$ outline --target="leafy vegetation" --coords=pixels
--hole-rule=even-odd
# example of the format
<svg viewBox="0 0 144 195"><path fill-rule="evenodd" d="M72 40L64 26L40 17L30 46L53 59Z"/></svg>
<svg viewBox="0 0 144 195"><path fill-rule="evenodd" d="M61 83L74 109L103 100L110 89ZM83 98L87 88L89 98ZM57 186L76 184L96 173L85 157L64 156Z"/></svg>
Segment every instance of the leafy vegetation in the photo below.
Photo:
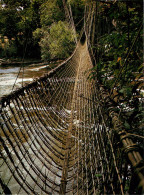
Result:
<svg viewBox="0 0 144 195"><path fill-rule="evenodd" d="M0 4L0 19L1 17L0 24L0 32L1 40L3 40L7 39L9 43L10 44L5 44L5 40L1 46L1 50L3 50L3 46L5 51L1 53L1 57L8 57L6 58L13 57L23 57L25 54L25 57L30 58L37 56L39 57L40 55L40 49L37 42L34 41L32 33L36 28L40 27L40 17L39 10L42 3L42 0L36 0L32 1L32 2L28 0L16 1L11 0L9 1L1 1ZM11 49L11 45L15 46L15 50ZM11 52L8 51L10 50Z"/></svg>
<svg viewBox="0 0 144 195"><path fill-rule="evenodd" d="M73 31L69 25L65 22L66 20L65 12L62 0L35 0L31 1L29 0L15 1L11 0L9 1L0 1L0 33L1 39L0 50L1 52L0 57L5 58L17 57L34 58L40 58L40 54L42 59L59 58L67 57L72 51L74 47L74 41L72 33ZM52 30L54 29L58 32L56 33ZM61 33L63 29L65 31ZM61 36L61 41L59 40ZM69 52L66 51L67 48Z"/></svg>
<svg viewBox="0 0 144 195"><path fill-rule="evenodd" d="M91 77L97 77L100 83L106 87L110 93L110 98L116 102L118 106L118 110L122 117L123 123L125 127L129 133L133 133L139 135L143 134L142 128L143 120L142 97L143 99L142 84L143 80L142 67L143 60L142 31L142 1L138 0L140 1L135 2L135 1L122 2L96 3L96 19L97 25L95 28L95 41L93 45L92 44L95 57L97 62L96 66L92 69ZM143 148L142 141L137 137L135 140L140 143Z"/></svg>
<svg viewBox="0 0 144 195"><path fill-rule="evenodd" d="M43 27L52 25L54 22L58 22L59 20L64 21L65 19L64 10L63 6L62 1L54 0L50 0L48 1L47 1L41 5L40 9L40 13L41 25Z"/></svg>
<svg viewBox="0 0 144 195"><path fill-rule="evenodd" d="M66 22L58 21L60 22L54 23L48 28L49 27L40 29L37 29L34 33L34 37L37 38L39 38L42 34L42 38L41 38L39 43L41 47L41 56L43 60L62 58L64 58L68 57L73 50L74 48L74 36L73 31Z"/></svg>
<svg viewBox="0 0 144 195"><path fill-rule="evenodd" d="M69 25L65 20L64 8L62 2L63 1L53 0L49 0L51 1L47 1L41 5L40 10L41 28L39 29L35 29L37 30L33 33L34 37L39 39L39 44L41 48L41 58L44 60L52 59L56 58L64 58L68 57L73 50L74 48L74 34L72 29Z"/></svg>

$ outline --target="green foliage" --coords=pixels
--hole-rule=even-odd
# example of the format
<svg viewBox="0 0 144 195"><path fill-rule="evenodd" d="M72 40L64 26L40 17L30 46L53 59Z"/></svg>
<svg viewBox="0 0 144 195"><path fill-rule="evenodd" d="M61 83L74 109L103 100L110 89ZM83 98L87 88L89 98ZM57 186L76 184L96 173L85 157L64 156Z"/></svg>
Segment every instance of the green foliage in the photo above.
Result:
<svg viewBox="0 0 144 195"><path fill-rule="evenodd" d="M41 28L37 28L33 33L33 35L34 39L40 40L38 39L42 38L40 37L43 36L43 30Z"/></svg>
<svg viewBox="0 0 144 195"><path fill-rule="evenodd" d="M87 1L83 0L68 0L67 2L74 6L78 6L85 5L85 2Z"/></svg>
<svg viewBox="0 0 144 195"><path fill-rule="evenodd" d="M94 0L68 0L66 1L72 5L77 6L87 5L85 4L90 3L94 2Z"/></svg>
<svg viewBox="0 0 144 195"><path fill-rule="evenodd" d="M9 47L14 49L13 47L15 47L15 49L17 56L22 57L24 54L26 58L27 57L32 57L39 56L39 49L38 42L35 41L32 36L32 32L37 28L40 27L40 18L39 11L40 7L43 2L43 0L34 0L31 2L28 0L24 0L20 1L20 0L15 1L11 0L9 1L4 1L5 5L5 6L1 7L0 10L0 19L1 17L0 24L0 33L1 37L7 36L6 37L8 38L9 42ZM14 57L12 52L7 52L9 53L8 57ZM1 52L3 53L5 57L5 51ZM26 50L25 54L24 53L25 49ZM3 48L2 45L1 48Z"/></svg>
<svg viewBox="0 0 144 195"><path fill-rule="evenodd" d="M44 60L49 60L50 58L49 42L49 36L48 29L44 31L44 30L39 29L38 31L37 29L35 33L34 31L34 36L37 37L38 37L42 34L43 35L39 43L41 47L41 58Z"/></svg>
<svg viewBox="0 0 144 195"><path fill-rule="evenodd" d="M44 28L44 26L49 26L54 22L58 22L60 20L64 20L65 18L64 14L64 10L60 8L60 5L57 0L50 0L48 1L47 1L41 5L40 12L41 10L41 24Z"/></svg>
<svg viewBox="0 0 144 195"><path fill-rule="evenodd" d="M102 174L100 173L95 174L96 177L102 177Z"/></svg>
<svg viewBox="0 0 144 195"><path fill-rule="evenodd" d="M67 3L70 3L73 15L74 22L76 26L76 30L79 34L83 26L84 8L85 10L85 1L81 0L68 0Z"/></svg>
<svg viewBox="0 0 144 195"><path fill-rule="evenodd" d="M10 57L11 56L15 57L17 53L17 49L14 42L13 41L10 45L10 43L5 45L5 49L6 57Z"/></svg>
<svg viewBox="0 0 144 195"><path fill-rule="evenodd" d="M119 2L107 4L108 3L97 3L97 20L95 38L95 45L93 45L94 52L96 57L97 64L92 70L91 78L96 77L98 78L99 82L109 89L110 95L112 99L116 102L120 111L125 129L129 132L141 135L142 133L143 116L142 105L142 101L143 95L140 91L142 87L141 78L143 76L142 71L143 54L142 35L142 1L140 0L138 2L132 1ZM138 138L136 141L142 144Z"/></svg>
<svg viewBox="0 0 144 195"><path fill-rule="evenodd" d="M129 85L135 78L134 72L141 72L142 56L142 29L139 35L138 33L142 22L141 17L142 17L140 13L137 12L141 10L140 4L131 3L123 2L118 2L109 6L107 4L103 4L99 7L100 17L99 15L98 25L101 25L102 20L105 22L105 26L100 26L105 29L105 31L102 30L97 32L97 38L100 37L97 41L96 53L98 72L98 77L107 87L112 88L117 86L120 91L120 95L122 94L130 99L133 94L129 91ZM107 33L106 31L106 25L107 27Z"/></svg>
<svg viewBox="0 0 144 195"><path fill-rule="evenodd" d="M0 57L8 58L12 56L15 57L16 57L17 53L17 47L15 46L15 42L13 41L10 42L12 43L7 42L5 43L3 49L1 46L0 49Z"/></svg>
<svg viewBox="0 0 144 195"><path fill-rule="evenodd" d="M25 8L29 7L30 3L30 1L28 0L4 0L4 3L9 7L15 8L19 8L20 6Z"/></svg>
<svg viewBox="0 0 144 195"><path fill-rule="evenodd" d="M15 10L7 9L0 9L0 34L4 36L7 36L9 40L10 39L16 37L17 34L19 30L17 25L16 21L19 21L20 20L19 16L15 14Z"/></svg>
<svg viewBox="0 0 144 195"><path fill-rule="evenodd" d="M8 39L10 44L12 44L11 40L13 39L14 45L4 46L8 48L15 46L15 51L17 51L17 56L19 57L25 55L25 57L39 57L40 53L40 46L41 46L42 59L45 59L51 56L51 58L55 58L58 53L58 57L67 57L73 47L73 40L69 37L73 37L72 33L68 33L68 28L62 25L59 29L53 26L60 21L65 21L65 13L62 0L35 0L31 1L27 0L7 0L5 1L0 1L1 6L0 9L0 32L1 40L5 35ZM75 22L77 23L83 14L81 8L81 1L78 2L72 8L75 13ZM6 53L1 44L1 51L2 49L1 55L4 57ZM53 39L56 40L58 36L57 42L58 46L52 42ZM56 29L56 37L53 36L54 32L53 33L52 29ZM61 40L60 42L58 33L64 34L60 36ZM8 57L13 57L13 52L7 52L12 55ZM69 52L66 52L67 47L69 50ZM72 43L71 47L69 43ZM62 33L62 29L64 32ZM40 41L40 45L39 47L39 43ZM68 42L68 46L66 45Z"/></svg>
<svg viewBox="0 0 144 195"><path fill-rule="evenodd" d="M74 47L74 36L72 32L72 29L70 29L68 24L65 22L60 21L57 23L53 23L50 28L48 33L48 30L43 32L43 37L40 42L42 57L42 59L55 58L64 58L68 57L71 52L73 51Z"/></svg>

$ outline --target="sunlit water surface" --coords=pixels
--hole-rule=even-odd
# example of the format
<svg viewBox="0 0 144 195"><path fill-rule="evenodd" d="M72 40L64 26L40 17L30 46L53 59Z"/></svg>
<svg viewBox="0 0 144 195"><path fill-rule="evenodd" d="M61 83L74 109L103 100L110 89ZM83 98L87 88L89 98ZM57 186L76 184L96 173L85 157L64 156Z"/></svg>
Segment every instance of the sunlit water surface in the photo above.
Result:
<svg viewBox="0 0 144 195"><path fill-rule="evenodd" d="M23 79L23 83L29 83L33 81L33 79L41 76L48 72L50 70L50 66L47 64L45 65L29 65L24 67L24 75L23 72L23 68L19 69L21 68L17 66L0 66L0 97L1 97L8 94L12 91L14 83L15 83L15 85L14 90L22 86L22 81ZM19 72L20 71L18 78L17 77L17 76Z"/></svg>

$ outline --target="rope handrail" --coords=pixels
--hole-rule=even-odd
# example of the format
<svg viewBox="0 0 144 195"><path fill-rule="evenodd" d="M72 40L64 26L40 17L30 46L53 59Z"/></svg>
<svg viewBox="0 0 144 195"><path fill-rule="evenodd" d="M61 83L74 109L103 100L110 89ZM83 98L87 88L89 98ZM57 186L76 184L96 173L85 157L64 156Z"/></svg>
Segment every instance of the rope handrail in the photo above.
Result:
<svg viewBox="0 0 144 195"><path fill-rule="evenodd" d="M42 81L46 79L48 77L52 77L53 74L60 69L72 58L76 51L79 43L76 46L75 50L73 52L70 57L69 57L61 63L56 67L49 71L48 74L44 74L46 75L39 77L41 78L36 79L30 83L26 84L26 85L21 87L21 88L16 89L16 90L11 92L10 94L6 95L5 95L1 97L0 98L1 107L5 106L4 105L4 103L9 102L10 99L16 95L21 94L19 93L23 93L24 90L28 88L32 88L30 87L35 86L38 81Z"/></svg>

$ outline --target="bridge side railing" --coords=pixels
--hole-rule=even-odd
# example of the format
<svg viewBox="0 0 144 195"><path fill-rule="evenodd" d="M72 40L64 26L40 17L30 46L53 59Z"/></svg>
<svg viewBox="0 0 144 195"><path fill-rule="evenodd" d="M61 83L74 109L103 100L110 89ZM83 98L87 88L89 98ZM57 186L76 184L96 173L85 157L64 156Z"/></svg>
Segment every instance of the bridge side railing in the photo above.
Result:
<svg viewBox="0 0 144 195"><path fill-rule="evenodd" d="M121 155L118 160L118 164L121 160L121 167L125 166L125 177L122 181L121 185L123 185L123 188L128 188L129 193L140 193L140 194L144 193L144 158L143 160L141 149L138 144L133 141L133 137L131 133L130 135L125 128L121 119L122 118L120 113L116 111L119 105L110 98L110 94L107 88L101 84L97 78L97 73L95 74L96 78L94 78L96 83L96 92L99 104L99 108L104 118L103 119L107 125L111 127L112 134L114 134L114 138L110 138L113 139L113 145L117 141L116 145L119 145L119 149L121 150L122 155ZM94 66L97 66L95 56L94 58L93 50L90 41L90 39L88 45L90 55ZM124 163L122 163L123 159L120 158L122 158L126 159ZM110 121L112 122L107 122ZM123 167L121 170L122 171Z"/></svg>

